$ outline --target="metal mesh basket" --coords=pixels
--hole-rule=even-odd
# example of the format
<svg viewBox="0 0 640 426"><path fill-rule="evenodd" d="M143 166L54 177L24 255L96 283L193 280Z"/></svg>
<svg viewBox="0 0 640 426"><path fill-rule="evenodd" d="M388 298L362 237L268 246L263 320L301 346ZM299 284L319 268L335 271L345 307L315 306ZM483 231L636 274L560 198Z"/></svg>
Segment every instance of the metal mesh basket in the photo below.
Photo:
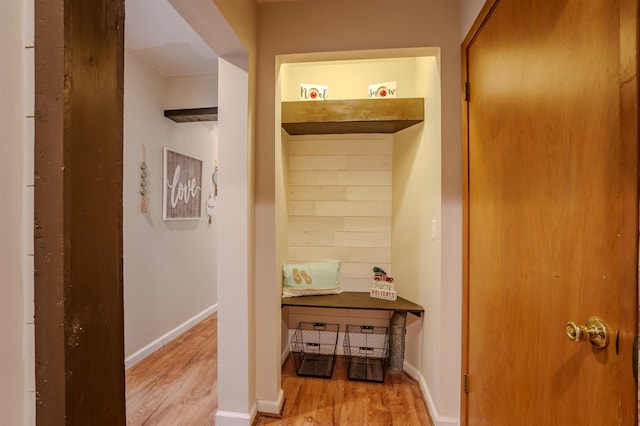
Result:
<svg viewBox="0 0 640 426"><path fill-rule="evenodd" d="M364 325L347 325L347 329L345 335L343 345L347 369L348 378L351 380L383 383L389 360L389 341L388 328Z"/></svg>
<svg viewBox="0 0 640 426"><path fill-rule="evenodd" d="M295 363L296 371L299 376L328 378L332 377L339 328L339 324L314 323L300 322L291 340L291 349Z"/></svg>

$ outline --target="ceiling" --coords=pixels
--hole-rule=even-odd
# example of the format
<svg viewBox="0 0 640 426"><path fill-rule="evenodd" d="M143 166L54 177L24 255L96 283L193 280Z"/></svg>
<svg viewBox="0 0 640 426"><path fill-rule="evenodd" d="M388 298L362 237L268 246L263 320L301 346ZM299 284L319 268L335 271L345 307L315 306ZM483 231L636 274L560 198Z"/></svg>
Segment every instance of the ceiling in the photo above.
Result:
<svg viewBox="0 0 640 426"><path fill-rule="evenodd" d="M144 62L151 66L167 77L172 77L205 74L217 74L217 55L211 49L186 22L167 0L126 0L125 5L125 47L132 53Z"/></svg>
<svg viewBox="0 0 640 426"><path fill-rule="evenodd" d="M189 3L189 0L126 0L125 5L125 47L137 57L160 72L163 76L170 77L209 74L217 74L217 55L173 7L169 2ZM204 15L199 15L200 24L205 23L206 31L210 33L212 25L218 25L222 23L205 21L209 16L204 11ZM273 3L301 1L304 0L255 0L257 6ZM199 3L194 1L190 3L192 8L197 8Z"/></svg>

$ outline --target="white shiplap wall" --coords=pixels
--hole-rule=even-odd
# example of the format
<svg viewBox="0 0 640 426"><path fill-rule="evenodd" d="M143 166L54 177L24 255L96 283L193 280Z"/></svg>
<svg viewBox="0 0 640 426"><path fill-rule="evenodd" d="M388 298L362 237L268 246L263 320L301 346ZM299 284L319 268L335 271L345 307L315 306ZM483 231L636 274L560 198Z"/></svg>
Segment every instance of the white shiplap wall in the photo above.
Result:
<svg viewBox="0 0 640 426"><path fill-rule="evenodd" d="M335 260L341 260L341 286L344 291L369 291L373 266L379 266L389 272L391 253L392 135L361 135L328 135L298 136L290 138L288 188L289 210L289 257L291 262Z"/></svg>
<svg viewBox="0 0 640 426"><path fill-rule="evenodd" d="M310 135L289 137L288 176L287 175L289 262L307 262L337 260L341 262L340 287L346 291L368 291L371 285L373 266L378 266L390 273L391 252L392 166L393 136L382 134L356 134L352 135ZM295 329L299 321L313 322L320 321L340 324L342 331L346 324L364 324L388 326L388 312L348 310L297 308L290 311L288 327Z"/></svg>

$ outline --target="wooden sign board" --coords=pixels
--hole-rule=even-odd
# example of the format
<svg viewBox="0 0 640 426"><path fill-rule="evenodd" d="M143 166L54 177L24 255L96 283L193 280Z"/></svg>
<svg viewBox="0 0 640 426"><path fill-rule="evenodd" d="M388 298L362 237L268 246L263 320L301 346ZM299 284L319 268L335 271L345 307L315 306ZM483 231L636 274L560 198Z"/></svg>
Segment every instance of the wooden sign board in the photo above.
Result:
<svg viewBox="0 0 640 426"><path fill-rule="evenodd" d="M164 147L163 154L163 220L180 220L197 219L201 218L202 200L202 160L200 160Z"/></svg>

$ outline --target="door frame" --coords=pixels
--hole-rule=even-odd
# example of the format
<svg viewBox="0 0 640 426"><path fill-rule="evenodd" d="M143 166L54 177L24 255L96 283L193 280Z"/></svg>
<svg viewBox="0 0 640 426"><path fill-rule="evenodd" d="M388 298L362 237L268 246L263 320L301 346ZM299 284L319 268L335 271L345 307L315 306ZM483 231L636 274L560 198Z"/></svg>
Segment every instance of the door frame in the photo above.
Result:
<svg viewBox="0 0 640 426"><path fill-rule="evenodd" d="M487 0L479 13L462 43L461 50L461 82L462 88L461 92L462 114L462 181L463 185L462 194L463 213L462 218L463 235L462 248L462 331L460 389L460 425L468 425L468 402L467 393L468 389L467 376L469 362L468 353L469 327L469 209L469 163L468 134L468 121L467 82L468 78L467 57L467 50L500 0Z"/></svg>
<svg viewBox="0 0 640 426"><path fill-rule="evenodd" d="M467 97L468 65L467 51L501 0L487 0L478 15L462 43L461 50L462 123L463 203L462 280L462 343L460 389L460 425L468 425L468 391L470 387L467 381L469 358L468 344L469 340L469 144L468 122L469 116ZM620 80L624 83L620 90L620 103L621 137L636 142L627 145L633 147L633 151L626 157L638 160L639 112L638 106L639 88L637 75L638 67L639 6L636 0L620 0ZM640 281L637 277L634 301L634 310L630 309L629 295L622 295L619 304L622 315L634 315L640 322L638 297ZM630 405L623 408L623 416L637 416L639 395L634 408ZM628 364L632 368L631 351L621 354L621 364ZM621 335L620 340L633 341L635 335ZM638 216L625 218L625 220L634 220L638 225ZM640 327L639 322L633 334L637 334ZM639 263L636 255L635 261L637 272Z"/></svg>

